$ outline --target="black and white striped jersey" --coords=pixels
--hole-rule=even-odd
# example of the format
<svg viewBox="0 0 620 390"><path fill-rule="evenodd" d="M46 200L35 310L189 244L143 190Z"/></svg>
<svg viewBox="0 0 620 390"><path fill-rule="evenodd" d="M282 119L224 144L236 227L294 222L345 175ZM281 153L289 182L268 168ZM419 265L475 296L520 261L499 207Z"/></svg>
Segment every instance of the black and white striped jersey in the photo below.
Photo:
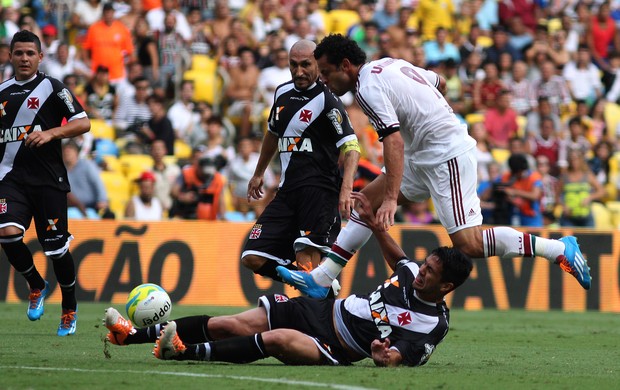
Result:
<svg viewBox="0 0 620 390"><path fill-rule="evenodd" d="M280 85L276 90L274 102L269 117L269 131L278 137L278 150L281 163L281 177L279 188L282 192L305 186L319 187L339 192L341 177L338 167L339 149L343 144L357 138L341 101L322 83L318 81L306 90L297 90L292 81Z"/></svg>
<svg viewBox="0 0 620 390"><path fill-rule="evenodd" d="M84 110L73 94L61 82L42 73L37 73L31 80L16 81L14 77L0 84L0 181L14 181L21 185L48 186L65 191L70 190L66 169L63 162L61 148L61 140L55 140L38 148L27 148L24 142L29 134L35 131L45 131L60 126L65 118L69 121L87 116Z"/></svg>
<svg viewBox="0 0 620 390"><path fill-rule="evenodd" d="M370 347L373 340L389 338L392 347L399 351L403 359L402 364L412 366L424 365L436 347L447 334L449 326L449 311L444 301L440 304L424 301L417 297L412 285L419 271L419 266L413 262L400 261L393 275L368 296L353 295L335 302L334 311L335 324L345 343L360 354L371 357Z"/></svg>

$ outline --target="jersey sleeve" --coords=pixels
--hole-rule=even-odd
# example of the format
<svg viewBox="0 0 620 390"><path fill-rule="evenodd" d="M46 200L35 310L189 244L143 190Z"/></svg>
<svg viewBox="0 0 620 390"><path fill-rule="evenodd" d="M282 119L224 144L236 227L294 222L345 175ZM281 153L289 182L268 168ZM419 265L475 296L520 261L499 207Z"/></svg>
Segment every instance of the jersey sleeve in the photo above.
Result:
<svg viewBox="0 0 620 390"><path fill-rule="evenodd" d="M421 342L415 343L404 340L397 340L391 347L398 350L402 357L402 364L408 366L412 366L412 367L424 365L428 360L437 346L429 338L428 342Z"/></svg>
<svg viewBox="0 0 620 390"><path fill-rule="evenodd" d="M436 73L432 71L418 67L416 70L417 71L422 74L423 77L432 85L436 88L438 89L440 85L440 76Z"/></svg>
<svg viewBox="0 0 620 390"><path fill-rule="evenodd" d="M356 95L356 100L370 121L378 135L381 142L385 137L400 130L400 124L394 108L385 91L383 91L381 86L375 84L371 84L360 88Z"/></svg>
<svg viewBox="0 0 620 390"><path fill-rule="evenodd" d="M355 133L347 113L341 100L329 92L325 92L326 100L325 112L330 124L330 130L336 134L337 141L336 146L339 148L345 143L349 141L357 140Z"/></svg>
<svg viewBox="0 0 620 390"><path fill-rule="evenodd" d="M54 92L52 98L55 99L55 105L58 109L68 121L79 118L86 117L86 114L82 106L72 92L62 83L56 79L50 78L52 83Z"/></svg>

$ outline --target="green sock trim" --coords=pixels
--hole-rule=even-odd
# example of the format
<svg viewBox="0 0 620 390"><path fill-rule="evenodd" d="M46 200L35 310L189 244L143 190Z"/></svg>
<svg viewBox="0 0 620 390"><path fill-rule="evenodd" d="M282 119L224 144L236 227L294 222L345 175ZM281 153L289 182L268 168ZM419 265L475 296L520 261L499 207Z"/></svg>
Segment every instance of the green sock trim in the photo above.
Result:
<svg viewBox="0 0 620 390"><path fill-rule="evenodd" d="M346 260L339 256L331 252L327 255L327 257L343 267L345 267L347 264L347 260Z"/></svg>

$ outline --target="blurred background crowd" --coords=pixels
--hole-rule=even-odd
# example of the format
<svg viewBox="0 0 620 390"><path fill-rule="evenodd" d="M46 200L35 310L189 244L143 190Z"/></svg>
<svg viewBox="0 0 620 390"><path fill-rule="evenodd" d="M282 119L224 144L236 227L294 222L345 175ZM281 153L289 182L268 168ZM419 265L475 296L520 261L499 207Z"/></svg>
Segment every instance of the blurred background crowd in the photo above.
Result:
<svg viewBox="0 0 620 390"><path fill-rule="evenodd" d="M447 99L455 114L469 125L470 134L477 140L479 191L486 223L522 226L577 226L613 228L620 222L618 163L620 156L620 1L536 0L136 0L103 2L99 0L2 0L0 30L0 77L4 80L12 76L8 45L14 32L27 28L41 36L45 58L40 69L65 83L82 103L92 121L92 132L64 144L63 153L72 185L70 217L154 220L169 218L251 221L259 215L280 181L277 160L266 177L266 197L262 202L246 202L247 183L253 173L276 86L289 80L288 49L299 39L319 40L330 32L346 35L357 41L371 60L394 56L441 74L447 81ZM380 173L382 151L375 132L351 96L342 97L361 144L363 154L355 184L358 190ZM399 221L416 224L432 223L435 219L431 203L411 203L398 210Z"/></svg>

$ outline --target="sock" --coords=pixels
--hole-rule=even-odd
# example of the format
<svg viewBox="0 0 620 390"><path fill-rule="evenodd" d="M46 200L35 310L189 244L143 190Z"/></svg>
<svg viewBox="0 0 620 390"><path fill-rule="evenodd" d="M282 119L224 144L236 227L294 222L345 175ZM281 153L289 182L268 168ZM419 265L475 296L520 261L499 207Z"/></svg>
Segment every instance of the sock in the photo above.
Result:
<svg viewBox="0 0 620 390"><path fill-rule="evenodd" d="M62 301L61 305L64 310L76 310L77 304L75 294L76 275L74 262L71 254L68 250L65 254L57 258L52 258L52 262L59 286L60 286L62 295Z"/></svg>
<svg viewBox="0 0 620 390"><path fill-rule="evenodd" d="M372 235L372 231L368 228L366 224L359 219L359 214L353 210L349 221L339 234L335 243L332 247L325 260L314 270L311 273L315 281L320 285L326 287L330 287L333 281L340 273L354 253L364 245Z"/></svg>
<svg viewBox="0 0 620 390"><path fill-rule="evenodd" d="M14 268L18 272L23 275L29 285L29 289L37 289L41 290L45 288L45 282L35 266L31 252L21 239L18 241L0 244L2 248L5 252L9 262Z"/></svg>
<svg viewBox="0 0 620 390"><path fill-rule="evenodd" d="M177 326L177 333L180 339L186 344L198 344L214 340L210 335L208 329L208 322L211 317L207 315L201 315L199 316L192 316L175 319Z"/></svg>
<svg viewBox="0 0 620 390"><path fill-rule="evenodd" d="M158 324L144 328L135 328L137 333L128 335L124 342L127 344L137 344L154 343L159 337L161 331L166 324Z"/></svg>
<svg viewBox="0 0 620 390"><path fill-rule="evenodd" d="M254 334L256 335L235 337L211 342L203 344L204 349L188 348L195 353L203 353L197 358L201 360L220 361L234 363L248 363L268 357L261 333ZM186 357L190 357L192 352Z"/></svg>
<svg viewBox="0 0 620 390"><path fill-rule="evenodd" d="M521 256L526 257L531 257L540 256L555 263L557 256L564 254L565 245L560 240L555 240L547 239L521 232L509 227L496 227L483 231L484 257L499 256L500 258Z"/></svg>
<svg viewBox="0 0 620 390"><path fill-rule="evenodd" d="M283 281L277 273L276 268L280 264L275 261L268 260L257 270L253 272L255 273L270 278L283 284ZM299 269L293 264L291 263L285 266L287 269L295 271Z"/></svg>

